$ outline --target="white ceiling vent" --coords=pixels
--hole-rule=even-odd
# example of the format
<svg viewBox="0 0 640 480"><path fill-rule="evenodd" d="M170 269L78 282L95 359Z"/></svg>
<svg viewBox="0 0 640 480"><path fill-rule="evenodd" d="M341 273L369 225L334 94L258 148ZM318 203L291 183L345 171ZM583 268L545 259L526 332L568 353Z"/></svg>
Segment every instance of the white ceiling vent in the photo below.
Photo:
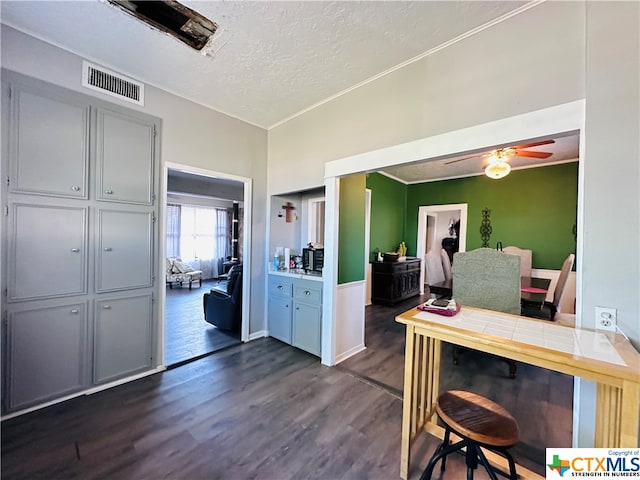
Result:
<svg viewBox="0 0 640 480"><path fill-rule="evenodd" d="M144 105L144 84L102 67L83 61L82 85L87 88L94 90L140 105Z"/></svg>

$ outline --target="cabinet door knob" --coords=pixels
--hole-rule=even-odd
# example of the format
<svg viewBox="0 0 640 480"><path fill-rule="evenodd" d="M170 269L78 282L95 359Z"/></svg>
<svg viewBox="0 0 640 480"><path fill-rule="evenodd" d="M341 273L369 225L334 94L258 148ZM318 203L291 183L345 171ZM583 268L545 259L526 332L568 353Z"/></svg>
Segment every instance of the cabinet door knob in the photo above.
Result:
<svg viewBox="0 0 640 480"><path fill-rule="evenodd" d="M79 251L79 249L77 248L73 248L72 247L71 252L76 253L80 252Z"/></svg>
<svg viewBox="0 0 640 480"><path fill-rule="evenodd" d="M113 190L110 189L106 189L105 188L104 193L109 195L113 194Z"/></svg>
<svg viewBox="0 0 640 480"><path fill-rule="evenodd" d="M106 305L103 305L103 309L111 309L111 305L108 304L104 304Z"/></svg>
<svg viewBox="0 0 640 480"><path fill-rule="evenodd" d="M79 310L78 312L78 309L73 309L69 312L73 314L78 314Z"/></svg>
<svg viewBox="0 0 640 480"><path fill-rule="evenodd" d="M71 190L76 192L80 191L80 187L78 186L73 186L72 185Z"/></svg>
<svg viewBox="0 0 640 480"><path fill-rule="evenodd" d="M300 310L300 307L296 307L296 310Z"/></svg>
<svg viewBox="0 0 640 480"><path fill-rule="evenodd" d="M311 292L309 290L305 290L304 293L304 294L308 296L308 294L309 296Z"/></svg>
<svg viewBox="0 0 640 480"><path fill-rule="evenodd" d="M277 287L280 291L281 289L282 291L283 287L282 285L278 285Z"/></svg>
<svg viewBox="0 0 640 480"><path fill-rule="evenodd" d="M112 248L110 247L106 247L105 246L104 251L108 252L112 251Z"/></svg>

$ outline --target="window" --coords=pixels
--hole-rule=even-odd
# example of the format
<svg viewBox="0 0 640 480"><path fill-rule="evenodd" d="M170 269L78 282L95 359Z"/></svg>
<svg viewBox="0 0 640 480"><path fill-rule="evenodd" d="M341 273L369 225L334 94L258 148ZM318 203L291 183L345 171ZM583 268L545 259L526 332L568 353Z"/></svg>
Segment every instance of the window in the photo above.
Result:
<svg viewBox="0 0 640 480"><path fill-rule="evenodd" d="M181 258L185 261L196 259L204 260L224 258L229 255L231 242L230 229L227 210L219 208L200 207L172 204L168 204L167 209L167 255Z"/></svg>

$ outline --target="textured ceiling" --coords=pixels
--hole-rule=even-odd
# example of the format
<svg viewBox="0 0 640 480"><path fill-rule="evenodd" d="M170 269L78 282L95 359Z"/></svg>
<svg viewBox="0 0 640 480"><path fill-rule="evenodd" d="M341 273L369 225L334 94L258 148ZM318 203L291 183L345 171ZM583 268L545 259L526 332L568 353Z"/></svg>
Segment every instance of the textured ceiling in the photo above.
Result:
<svg viewBox="0 0 640 480"><path fill-rule="evenodd" d="M182 2L220 25L207 55L195 51L168 35L153 29L105 2L96 0L80 1L12 1L2 0L0 14L2 23L71 51L91 61L261 127L268 128L335 95L518 9L528 2L492 1L346 1L342 2L318 1L253 2L249 1L186 1Z"/></svg>

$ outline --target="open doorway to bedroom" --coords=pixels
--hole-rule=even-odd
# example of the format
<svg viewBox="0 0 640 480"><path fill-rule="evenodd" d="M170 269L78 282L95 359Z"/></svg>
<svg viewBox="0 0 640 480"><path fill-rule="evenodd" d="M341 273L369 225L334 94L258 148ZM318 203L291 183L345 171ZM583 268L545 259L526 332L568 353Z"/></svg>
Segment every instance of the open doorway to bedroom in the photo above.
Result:
<svg viewBox="0 0 640 480"><path fill-rule="evenodd" d="M166 182L167 190L164 218L165 284L164 321L164 364L169 367L179 365L241 343L242 336L243 290L242 260L244 256L245 210L245 182L231 178L179 168L167 168Z"/></svg>

